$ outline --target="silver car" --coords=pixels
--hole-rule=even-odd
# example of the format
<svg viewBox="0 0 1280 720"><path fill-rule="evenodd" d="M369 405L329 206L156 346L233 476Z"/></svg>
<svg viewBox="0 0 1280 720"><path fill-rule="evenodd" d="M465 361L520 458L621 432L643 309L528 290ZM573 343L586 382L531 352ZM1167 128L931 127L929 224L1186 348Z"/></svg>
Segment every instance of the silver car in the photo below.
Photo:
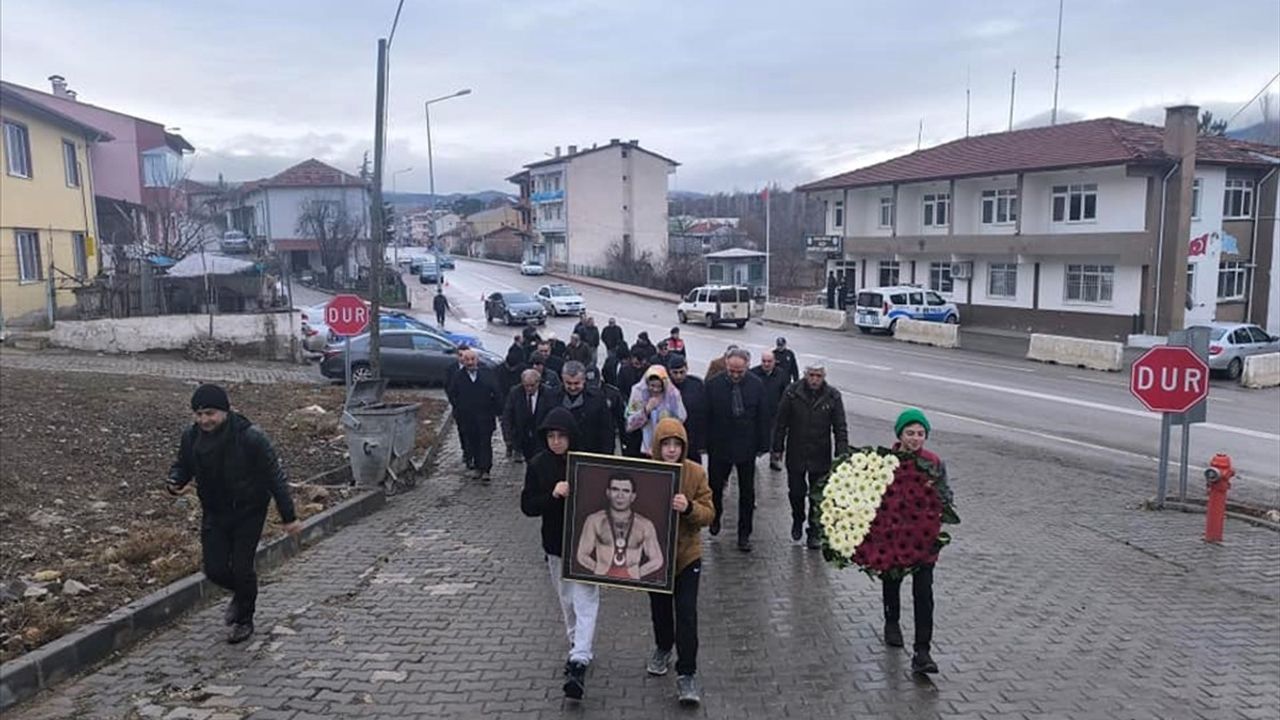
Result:
<svg viewBox="0 0 1280 720"><path fill-rule="evenodd" d="M1210 340L1208 365L1212 371L1224 371L1230 379L1238 379L1243 372L1244 358L1251 355L1280 352L1280 337L1272 336L1256 325L1244 323L1213 322L1209 324Z"/></svg>

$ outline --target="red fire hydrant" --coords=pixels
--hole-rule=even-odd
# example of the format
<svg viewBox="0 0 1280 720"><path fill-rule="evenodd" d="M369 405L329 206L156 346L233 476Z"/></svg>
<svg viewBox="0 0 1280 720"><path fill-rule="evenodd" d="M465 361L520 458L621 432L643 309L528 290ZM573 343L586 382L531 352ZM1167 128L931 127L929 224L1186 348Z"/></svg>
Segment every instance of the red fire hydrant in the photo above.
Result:
<svg viewBox="0 0 1280 720"><path fill-rule="evenodd" d="M1205 472L1208 500L1206 511L1206 525L1204 538L1205 542L1222 543L1226 507L1226 501L1231 479L1235 473L1230 457L1222 452L1214 456Z"/></svg>

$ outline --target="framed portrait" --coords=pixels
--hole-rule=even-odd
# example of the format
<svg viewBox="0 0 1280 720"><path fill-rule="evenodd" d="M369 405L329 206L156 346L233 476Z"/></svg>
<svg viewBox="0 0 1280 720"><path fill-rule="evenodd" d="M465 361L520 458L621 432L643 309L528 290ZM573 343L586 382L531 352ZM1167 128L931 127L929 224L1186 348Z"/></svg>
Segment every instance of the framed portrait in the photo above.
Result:
<svg viewBox="0 0 1280 720"><path fill-rule="evenodd" d="M678 465L644 459L573 452L568 455L567 478L570 488L566 508L562 578L569 580L632 589L670 593L674 592L677 515L671 506L673 496L679 492L682 468Z"/></svg>

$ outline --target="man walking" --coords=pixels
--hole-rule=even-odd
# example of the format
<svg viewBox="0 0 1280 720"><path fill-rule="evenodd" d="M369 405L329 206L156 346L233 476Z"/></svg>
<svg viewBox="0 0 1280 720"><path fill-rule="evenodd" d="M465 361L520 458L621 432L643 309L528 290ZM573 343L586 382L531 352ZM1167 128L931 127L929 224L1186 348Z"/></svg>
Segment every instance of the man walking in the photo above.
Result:
<svg viewBox="0 0 1280 720"><path fill-rule="evenodd" d="M459 405L455 393L454 379L465 369L463 353L459 352L457 363L449 366L446 371L445 388L447 398L451 406L455 408ZM474 455L469 443L469 438L467 434L459 431L458 436L465 466L470 471L475 469Z"/></svg>
<svg viewBox="0 0 1280 720"><path fill-rule="evenodd" d="M796 382L799 378L799 368L798 361L794 353L787 346L787 341L785 337L780 336L776 338L776 343L773 353L777 365L782 372L787 385Z"/></svg>
<svg viewBox="0 0 1280 720"><path fill-rule="evenodd" d="M773 352L767 350L762 353L760 365L752 368L752 373L760 377L765 387L767 424L772 433L779 405L788 383L782 372L777 368L776 360ZM780 455L776 453L771 453L769 466L772 471L778 471L782 469L779 463Z"/></svg>
<svg viewBox="0 0 1280 720"><path fill-rule="evenodd" d="M628 402L632 391L636 384L642 381L644 372L647 368L648 350L642 346L637 345L631 349L628 358L629 362L618 369L617 376L617 387L624 402ZM641 430L631 431L626 430L624 424L622 440L623 454L630 457L636 457L641 456L642 434Z"/></svg>
<svg viewBox="0 0 1280 720"><path fill-rule="evenodd" d="M590 350L589 358L583 363L589 366L599 366L599 350L601 343L601 334L592 315L588 315L577 324L573 331Z"/></svg>
<svg viewBox="0 0 1280 720"><path fill-rule="evenodd" d="M687 433L687 445L685 458L697 464L701 464L706 445L708 419L709 415L705 385L701 379L694 375L689 374L687 360L683 355L673 354L669 370L670 381L680 393L687 415L684 425Z"/></svg>
<svg viewBox="0 0 1280 720"><path fill-rule="evenodd" d="M489 482L492 465L492 437L495 427L495 418L502 412L502 402L498 395L497 383L489 369L479 366L477 354L474 349L468 348L461 352L463 369L455 374L450 385L449 396L455 399L453 408L460 435L467 435L466 446L473 455L474 465L473 476L484 482Z"/></svg>
<svg viewBox="0 0 1280 720"><path fill-rule="evenodd" d="M719 534L724 508L724 492L730 473L736 470L739 488L737 543L739 551L751 552L750 536L753 529L755 462L757 456L769 450L769 429L766 425L764 387L760 379L748 371L750 352L739 348L729 352L725 361L725 372L706 382L709 412L707 447L709 458L709 473L716 513L711 526L711 534Z"/></svg>
<svg viewBox="0 0 1280 720"><path fill-rule="evenodd" d="M552 406L563 407L571 412L580 431L581 440L578 447L582 451L606 454L612 454L615 448L613 440L614 421L603 393L587 386L586 368L582 363L572 360L566 363L561 373L561 387L552 397Z"/></svg>
<svg viewBox="0 0 1280 720"><path fill-rule="evenodd" d="M228 395L219 385L200 385L190 400L195 421L181 435L178 455L169 472L165 486L171 494L181 494L192 479L196 480L198 498L202 507L201 536L203 569L209 581L234 593L224 613L224 623L232 627L226 641L233 644L244 642L253 634L258 585L254 562L270 501L274 499L286 532L295 536L301 531L284 472L267 434L241 414L232 412Z"/></svg>
<svg viewBox="0 0 1280 720"><path fill-rule="evenodd" d="M450 307L448 300L444 295L441 288L437 288L437 292L433 299L433 307L436 317L438 326L444 328L446 314Z"/></svg>
<svg viewBox="0 0 1280 720"><path fill-rule="evenodd" d="M517 463L529 460L541 449L537 430L551 408L548 390L543 386L540 373L532 368L521 373L520 383L510 390L505 400L502 423L504 431L516 452L515 459Z"/></svg>
<svg viewBox="0 0 1280 720"><path fill-rule="evenodd" d="M593 365L592 358L592 353L589 347L584 343L579 335L575 332L570 335L570 341L566 349L565 357L566 361L575 361L580 363L585 366Z"/></svg>
<svg viewBox="0 0 1280 720"><path fill-rule="evenodd" d="M841 393L826 383L824 366L814 362L806 368L804 380L791 384L787 389L779 407L773 441L773 452L780 454L785 450L789 497L792 516L791 536L793 541L800 542L806 517L805 500L809 499L807 548L815 549L821 548L821 532L818 520L818 505L833 458L833 437L835 456L843 455L848 449L847 423Z"/></svg>
<svg viewBox="0 0 1280 720"><path fill-rule="evenodd" d="M601 341L607 350L616 351L619 346L626 348L627 346L622 328L616 324L616 318L610 317L605 328L601 332Z"/></svg>

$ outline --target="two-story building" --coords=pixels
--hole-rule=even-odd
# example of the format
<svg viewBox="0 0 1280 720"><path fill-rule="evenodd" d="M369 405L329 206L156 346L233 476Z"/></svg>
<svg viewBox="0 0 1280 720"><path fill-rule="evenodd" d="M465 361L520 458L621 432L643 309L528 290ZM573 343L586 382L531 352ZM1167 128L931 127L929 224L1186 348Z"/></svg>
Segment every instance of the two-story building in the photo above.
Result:
<svg viewBox="0 0 1280 720"><path fill-rule="evenodd" d="M371 186L364 180L312 158L291 167L269 178L247 182L240 186L234 206L228 210L227 226L242 231L270 253L284 258L292 272L310 271L319 274L325 272L331 264L343 278L353 279L359 276L359 268L369 264ZM346 248L339 258L334 257L334 248L340 245Z"/></svg>
<svg viewBox="0 0 1280 720"><path fill-rule="evenodd" d="M1164 128L1109 118L965 138L800 186L826 204L826 237L811 245L826 249L827 268L857 288L909 283L929 287L957 301L966 324L1113 339L1136 333L1159 333L1212 320L1245 320L1274 326L1269 300L1278 291L1273 269L1277 242L1276 203L1280 148L1197 134L1197 107L1170 107Z"/></svg>
<svg viewBox="0 0 1280 720"><path fill-rule="evenodd" d="M604 270L610 248L616 246L623 256L637 258L647 252L655 261L668 255L668 182L679 163L641 147L637 140L612 139L608 144L581 149L573 144L563 156L557 146L552 158L526 165L523 171L507 179L520 187L519 209L530 236L524 252L525 259L533 259L570 272L590 274Z"/></svg>
<svg viewBox="0 0 1280 720"><path fill-rule="evenodd" d="M75 305L72 289L97 275L100 266L94 242L98 232L94 207L95 177L89 155L95 147L113 140L108 132L32 100L0 83L0 118L3 134L0 144L0 292L0 326L44 324L53 320L58 310Z"/></svg>

